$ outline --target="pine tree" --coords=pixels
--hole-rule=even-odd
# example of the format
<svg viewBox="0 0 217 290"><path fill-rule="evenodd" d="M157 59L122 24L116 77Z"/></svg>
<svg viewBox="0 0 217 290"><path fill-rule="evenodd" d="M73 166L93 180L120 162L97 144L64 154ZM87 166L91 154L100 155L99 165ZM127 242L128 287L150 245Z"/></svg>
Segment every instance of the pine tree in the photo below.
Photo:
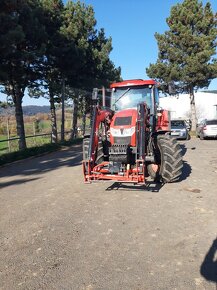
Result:
<svg viewBox="0 0 217 290"><path fill-rule="evenodd" d="M40 60L43 54L43 47L44 31L43 27L40 23L40 17L41 13L38 5L38 1L28 0L21 0L17 1L13 0L2 0L0 3L0 69L0 84L4 87L4 91L12 100L15 106L15 112L17 132L19 139L19 149L25 149L26 147L24 124L23 120L22 101L25 90L31 82L34 82L38 77L36 67Z"/></svg>
<svg viewBox="0 0 217 290"><path fill-rule="evenodd" d="M55 100L60 96L61 92L61 88L62 76L59 68L59 64L63 58L62 56L65 46L64 40L61 36L60 32L60 28L62 24L62 15L64 7L62 0L39 0L43 10L42 24L45 28L45 30L47 37L46 41L44 43L44 56L39 68L40 74L40 80L37 84L33 84L30 90L30 95L40 95L45 97L49 99L50 103L51 129L51 140L53 143L57 143L57 126L56 115Z"/></svg>
<svg viewBox="0 0 217 290"><path fill-rule="evenodd" d="M208 2L205 6L197 0L184 0L183 2L172 7L170 15L166 20L170 29L163 34L156 33L155 36L157 40L159 52L157 61L155 64L151 64L147 70L149 77L154 78L161 82L166 83L174 82L179 92L184 92L189 93L190 97L192 128L193 132L196 128L196 115L194 91L195 89L207 87L212 79L217 77L217 59L215 58L216 50L217 26L217 14L213 13L210 2Z"/></svg>
<svg viewBox="0 0 217 290"><path fill-rule="evenodd" d="M66 39L65 43L73 44L76 49L72 50L69 57L61 59L64 73L67 80L67 86L71 87L71 91L70 96L73 100L74 105L74 109L72 131L72 137L76 137L76 132L78 113L84 109L89 107L91 98L85 96L84 91L91 91L93 87L100 87L103 85L107 85L114 81L120 80L120 68L116 68L110 59L110 53L112 49L112 39L106 37L103 29L97 31L96 27L96 20L92 6L83 4L79 1L76 2L68 1L63 14L63 24L61 28L61 33Z"/></svg>
<svg viewBox="0 0 217 290"><path fill-rule="evenodd" d="M73 43L76 48L72 54L75 58L69 58L64 61L64 69L68 68L67 78L71 86L74 87L84 89L89 89L96 86L109 83L112 81L120 79L120 68L116 68L110 59L110 53L112 50L112 39L106 37L103 29L97 30L96 27L96 21L93 8L91 5L86 5L78 1L76 2L68 1L66 5L63 17L63 24L61 28L61 32L70 43Z"/></svg>

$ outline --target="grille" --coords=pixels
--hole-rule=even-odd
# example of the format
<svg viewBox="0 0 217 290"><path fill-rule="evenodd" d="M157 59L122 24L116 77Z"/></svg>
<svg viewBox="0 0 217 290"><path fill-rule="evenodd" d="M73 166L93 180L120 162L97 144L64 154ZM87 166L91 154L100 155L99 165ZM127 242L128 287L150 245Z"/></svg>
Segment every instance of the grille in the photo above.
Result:
<svg viewBox="0 0 217 290"><path fill-rule="evenodd" d="M126 136L128 137L114 137L114 143L117 144L126 144L127 145L131 143L131 136Z"/></svg>
<svg viewBox="0 0 217 290"><path fill-rule="evenodd" d="M132 120L132 116L127 116L129 117L116 117L115 120L114 125L117 126L131 125Z"/></svg>

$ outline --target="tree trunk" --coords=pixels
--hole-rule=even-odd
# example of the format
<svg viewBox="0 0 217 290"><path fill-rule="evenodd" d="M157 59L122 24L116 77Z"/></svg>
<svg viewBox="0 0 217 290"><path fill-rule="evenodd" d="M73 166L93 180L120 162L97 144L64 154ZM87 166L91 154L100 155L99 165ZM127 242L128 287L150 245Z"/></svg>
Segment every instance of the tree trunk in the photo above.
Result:
<svg viewBox="0 0 217 290"><path fill-rule="evenodd" d="M64 142L65 136L64 137L65 133L65 81L63 78L62 85L62 93L61 98L62 104L62 108L61 123L61 142Z"/></svg>
<svg viewBox="0 0 217 290"><path fill-rule="evenodd" d="M85 98L83 98L83 110L82 114L83 112L82 117L82 135L84 136L85 135L86 127L86 105Z"/></svg>
<svg viewBox="0 0 217 290"><path fill-rule="evenodd" d="M84 136L86 131L86 114L87 113L83 112L82 119L82 136Z"/></svg>
<svg viewBox="0 0 217 290"><path fill-rule="evenodd" d="M13 91L15 91L15 96L14 94L13 99L15 107L15 112L16 124L17 134L20 139L19 140L19 150L27 149L26 148L25 132L24 125L23 115L22 104L22 99L24 95L24 90L20 89L17 89Z"/></svg>
<svg viewBox="0 0 217 290"><path fill-rule="evenodd" d="M192 121L191 127L192 125L191 129L192 131L196 131L197 118L196 114L196 110L195 99L193 86L191 86L190 89L190 101L191 117L191 123Z"/></svg>
<svg viewBox="0 0 217 290"><path fill-rule="evenodd" d="M77 128L78 112L78 105L77 100L74 100L74 106L73 115L72 130L71 139L73 139L77 137Z"/></svg>
<svg viewBox="0 0 217 290"><path fill-rule="evenodd" d="M57 129L56 116L55 105L54 96L53 92L51 88L49 88L50 101L50 105L51 121L51 142L53 143L57 143Z"/></svg>
<svg viewBox="0 0 217 290"><path fill-rule="evenodd" d="M10 133L9 122L10 118L8 115L7 120L7 131L8 145L8 151L11 152L10 139Z"/></svg>

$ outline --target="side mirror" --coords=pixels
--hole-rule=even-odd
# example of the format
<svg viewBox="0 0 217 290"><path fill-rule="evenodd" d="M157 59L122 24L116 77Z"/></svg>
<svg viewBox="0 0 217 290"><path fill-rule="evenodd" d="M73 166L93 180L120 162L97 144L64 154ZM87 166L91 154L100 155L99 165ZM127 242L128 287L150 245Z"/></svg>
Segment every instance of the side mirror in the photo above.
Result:
<svg viewBox="0 0 217 290"><path fill-rule="evenodd" d="M162 116L163 108L158 106L157 109L157 115L158 117Z"/></svg>

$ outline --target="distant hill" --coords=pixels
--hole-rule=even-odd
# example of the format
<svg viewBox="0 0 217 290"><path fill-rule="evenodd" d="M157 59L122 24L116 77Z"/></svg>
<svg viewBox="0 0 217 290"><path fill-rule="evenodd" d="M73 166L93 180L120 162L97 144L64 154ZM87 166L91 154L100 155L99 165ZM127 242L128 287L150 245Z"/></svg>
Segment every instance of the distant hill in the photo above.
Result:
<svg viewBox="0 0 217 290"><path fill-rule="evenodd" d="M35 115L39 113L46 113L46 114L50 112L50 107L48 106L42 106L30 105L28 106L23 106L23 114L27 116L30 116ZM14 114L14 108L12 108L4 109L0 107L0 115L13 114Z"/></svg>
<svg viewBox="0 0 217 290"><path fill-rule="evenodd" d="M209 93L217 94L217 90L205 90L200 92Z"/></svg>
<svg viewBox="0 0 217 290"><path fill-rule="evenodd" d="M28 106L23 106L23 114L28 116L35 115L39 113L49 113L50 111L50 107L48 106L42 106L30 105Z"/></svg>

